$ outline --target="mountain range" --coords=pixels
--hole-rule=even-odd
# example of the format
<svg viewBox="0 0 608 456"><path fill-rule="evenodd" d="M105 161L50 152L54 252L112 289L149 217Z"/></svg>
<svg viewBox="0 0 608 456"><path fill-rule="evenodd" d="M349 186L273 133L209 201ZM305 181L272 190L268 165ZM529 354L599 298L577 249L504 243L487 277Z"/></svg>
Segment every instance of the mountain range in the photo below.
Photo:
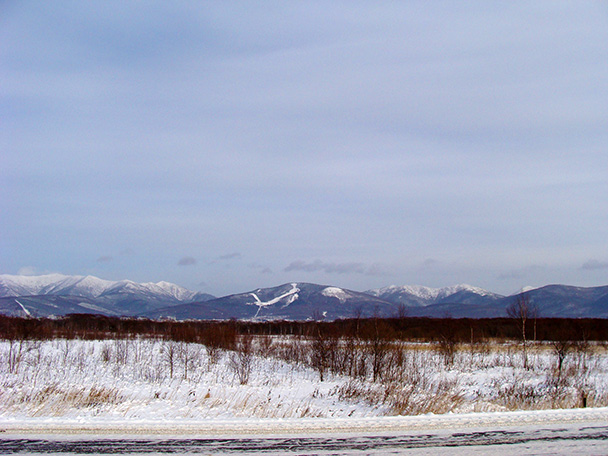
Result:
<svg viewBox="0 0 608 456"><path fill-rule="evenodd" d="M363 317L426 316L430 317L479 318L506 316L506 308L523 295L540 317L608 318L608 286L594 287L579 287L564 285L552 285L523 291L512 296L504 296L476 287L464 284L441 288L432 288L421 286L394 286L360 292L327 285L293 282L270 288L264 288L217 298L211 295L192 291L168 282L138 283L129 280L109 281L90 276L73 276L52 274L41 276L0 275L0 314L19 316L52 317L75 313L92 313L113 316L134 316L150 318L197 319L226 319L267 320L276 319L297 320Z"/></svg>
<svg viewBox="0 0 608 456"><path fill-rule="evenodd" d="M12 315L54 316L72 313L95 313L118 316L140 316L159 309L189 302L202 301L215 298L214 296L198 292L194 292L169 282L147 283L138 283L128 280L110 281L91 276L70 276L58 274L39 276L22 276L0 275L0 313Z"/></svg>

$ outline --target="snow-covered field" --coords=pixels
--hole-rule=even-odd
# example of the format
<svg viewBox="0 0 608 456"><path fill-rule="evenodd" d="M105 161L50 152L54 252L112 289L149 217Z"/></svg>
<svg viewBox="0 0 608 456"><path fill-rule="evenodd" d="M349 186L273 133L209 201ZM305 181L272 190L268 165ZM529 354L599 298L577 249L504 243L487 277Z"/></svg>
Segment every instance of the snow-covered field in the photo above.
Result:
<svg viewBox="0 0 608 456"><path fill-rule="evenodd" d="M319 373L305 362L286 361L277 355L278 351L267 350L268 356L254 355L244 361L228 350L209 354L203 345L146 339L93 341L69 340L0 342L0 426L15 423L103 423L138 422L167 424L173 422L242 423L260 419L299 420L323 419L366 420L384 416L573 408L580 407L585 395L587 407L604 407L608 405L608 356L604 348L598 346L567 354L559 376L556 368L557 358L551 346L536 346L529 354L528 369L523 368L521 354L516 346L501 345L478 347L460 347L449 361L438 347L422 344L404 345L397 360L390 357L383 359L388 365L382 377L373 382L370 373L353 377L328 371L321 382ZM300 343L289 339L274 341L275 346ZM243 365L251 369L243 379Z"/></svg>
<svg viewBox="0 0 608 456"><path fill-rule="evenodd" d="M421 344L398 345L380 356L384 364L373 381L373 355L370 344L357 346L351 361L365 368L349 369L348 375L333 363L346 353L347 343L331 347L333 360L324 366L323 382L311 352L314 342L287 338L255 341L250 357L226 350L208 350L202 345L147 339L90 341L70 340L0 342L0 452L8 454L127 454L312 454L354 455L365 454L557 454L561 455L606 454L608 450L608 356L603 345L568 351L558 372L555 346L538 344L529 353L527 369L517 345L464 346L451 353L437 345ZM581 406L583 393L588 408L569 408Z"/></svg>

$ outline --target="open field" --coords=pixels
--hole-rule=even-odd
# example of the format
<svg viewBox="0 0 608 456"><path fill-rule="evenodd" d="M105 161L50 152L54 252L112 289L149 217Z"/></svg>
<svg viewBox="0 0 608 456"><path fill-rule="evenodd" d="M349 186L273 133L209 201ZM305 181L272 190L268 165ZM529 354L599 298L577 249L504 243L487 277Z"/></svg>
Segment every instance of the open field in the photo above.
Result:
<svg viewBox="0 0 608 456"><path fill-rule="evenodd" d="M561 358L555 344L534 344L528 347L525 365L520 346L516 343L457 345L422 343L379 343L344 340L320 340L289 337L241 337L231 350L197 344L145 338L83 341L66 339L6 341L0 342L0 416L3 422L15 419L144 420L195 420L283 418L363 418L384 416L553 409L588 407L608 406L608 355L603 345L569 346Z"/></svg>
<svg viewBox="0 0 608 456"><path fill-rule="evenodd" d="M84 452L100 454L188 454L199 451L208 454L330 454L346 456L364 454L548 454L568 455L605 454L608 449L608 351L604 342L567 339L541 342L503 339L463 341L463 337L439 337L435 340L417 341L398 339L378 321L357 333L329 331L330 327L314 326L302 336L297 326L290 335L248 334L225 325L212 325L202 331L186 331L188 325L165 325L166 333L132 334L125 331L80 331L59 320L58 327L41 340L26 331L6 332L0 346L0 451L6 454L78 454Z"/></svg>

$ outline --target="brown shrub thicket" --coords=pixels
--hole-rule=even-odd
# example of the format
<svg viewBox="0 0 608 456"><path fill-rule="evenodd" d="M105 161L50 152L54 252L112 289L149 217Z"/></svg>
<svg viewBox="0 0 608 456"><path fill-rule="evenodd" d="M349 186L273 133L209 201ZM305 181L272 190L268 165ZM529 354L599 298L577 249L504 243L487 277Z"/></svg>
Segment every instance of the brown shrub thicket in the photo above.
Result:
<svg viewBox="0 0 608 456"><path fill-rule="evenodd" d="M281 335L313 337L321 333L328 339L360 339L380 346L385 339L406 341L439 342L449 339L450 343L472 343L493 340L521 340L522 328L515 326L510 318L475 319L429 318L406 317L382 319L378 318L337 320L332 322L294 321L249 322L241 321L176 321L110 317L86 314L76 314L58 318L27 318L0 316L0 338L7 340L41 340L58 338L101 339L148 337L185 342L195 342L230 350L234 346L238 335L274 336ZM537 340L552 341L567 340L577 342L608 341L608 319L574 319L540 318L535 322ZM527 324L534 324L528 320Z"/></svg>

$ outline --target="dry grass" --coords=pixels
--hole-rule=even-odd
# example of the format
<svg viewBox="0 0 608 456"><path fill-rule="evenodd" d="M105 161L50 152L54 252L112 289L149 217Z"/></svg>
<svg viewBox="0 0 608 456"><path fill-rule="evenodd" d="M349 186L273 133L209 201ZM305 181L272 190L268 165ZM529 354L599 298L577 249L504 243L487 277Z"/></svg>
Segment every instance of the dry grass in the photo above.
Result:
<svg viewBox="0 0 608 456"><path fill-rule="evenodd" d="M355 380L346 383L336 390L336 394L341 400L362 401L375 406L381 405L386 407L389 415L417 415L430 413L439 414L454 411L464 400L456 380L450 380L442 379L423 386L419 383L404 385L398 383L382 384L370 384Z"/></svg>
<svg viewBox="0 0 608 456"><path fill-rule="evenodd" d="M122 398L117 390L93 386L89 388L79 387L64 389L55 384L50 384L39 389L22 393L2 396L3 408L7 410L20 411L28 411L33 416L62 416L69 410L77 410L89 408L103 409L120 403Z"/></svg>
<svg viewBox="0 0 608 456"><path fill-rule="evenodd" d="M437 344L390 342L383 353L381 370L373 371L374 353L367 344L342 340L332 348L323 382L310 364L310 341L291 338L283 340L267 338L256 341L252 350L258 355L272 358L264 361L260 358L245 366L250 377L246 383L237 375L242 362L222 349L213 361L199 345L183 351L175 342L173 358L166 356L167 343L156 341L107 341L103 342L55 341L18 346L0 345L0 414L43 416L95 415L107 412L129 415L145 410L163 413L165 408L178 410L166 412L186 417L213 417L222 414L268 418L346 416L354 410L375 415L413 415L429 413L500 410L524 410L580 407L585 399L587 407L608 406L608 359L604 345L575 347L567 354L559 370L554 346L550 344L531 344L528 353L529 367L524 369L519 345L514 343L492 343L458 344L446 363L445 348ZM296 397L290 388L308 391Z"/></svg>

